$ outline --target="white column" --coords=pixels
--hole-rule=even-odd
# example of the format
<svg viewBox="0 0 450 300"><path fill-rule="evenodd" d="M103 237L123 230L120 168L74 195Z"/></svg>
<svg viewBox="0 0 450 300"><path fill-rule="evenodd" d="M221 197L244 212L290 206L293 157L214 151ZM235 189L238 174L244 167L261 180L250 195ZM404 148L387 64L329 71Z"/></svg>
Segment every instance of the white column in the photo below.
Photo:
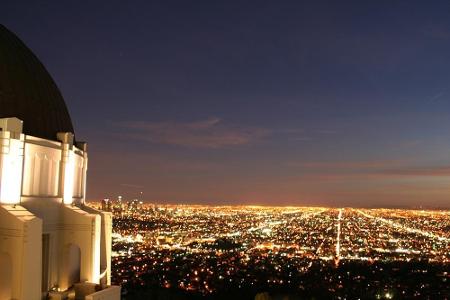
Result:
<svg viewBox="0 0 450 300"><path fill-rule="evenodd" d="M23 166L24 136L22 133L22 121L16 118L5 118L0 120L0 203L5 204L19 204L21 197Z"/></svg>
<svg viewBox="0 0 450 300"><path fill-rule="evenodd" d="M81 182L82 186L81 188L82 194L82 204L85 204L86 194L87 171L88 167L88 162L87 143L85 142L79 142L81 143L77 143L77 145L83 152L83 165Z"/></svg>
<svg viewBox="0 0 450 300"><path fill-rule="evenodd" d="M72 204L73 200L73 195L74 173L75 169L74 160L73 145L74 135L68 131L63 133L57 133L57 137L61 142L62 155L61 162L61 168L59 186L59 193L63 200L63 203L68 205Z"/></svg>

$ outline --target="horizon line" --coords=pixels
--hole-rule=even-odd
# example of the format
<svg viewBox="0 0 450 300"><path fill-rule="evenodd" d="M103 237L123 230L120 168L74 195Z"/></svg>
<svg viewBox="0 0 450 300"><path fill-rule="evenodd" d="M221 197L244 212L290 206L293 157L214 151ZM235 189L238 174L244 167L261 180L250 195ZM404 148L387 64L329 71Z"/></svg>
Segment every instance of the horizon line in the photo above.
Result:
<svg viewBox="0 0 450 300"><path fill-rule="evenodd" d="M342 206L332 205L312 205L308 204L300 205L280 205L258 204L221 204L199 203L179 203L171 202L167 203L161 202L150 202L141 200L143 204L150 205L150 204L164 206L196 206L219 207L253 207L282 208L322 208L331 209L350 208L355 209L359 208L364 209L394 209L417 210L450 210L450 206L444 207L446 206L406 206L398 205L384 206L380 205L362 206L354 206L346 205ZM92 203L96 202L101 203L102 200L86 200L87 203Z"/></svg>

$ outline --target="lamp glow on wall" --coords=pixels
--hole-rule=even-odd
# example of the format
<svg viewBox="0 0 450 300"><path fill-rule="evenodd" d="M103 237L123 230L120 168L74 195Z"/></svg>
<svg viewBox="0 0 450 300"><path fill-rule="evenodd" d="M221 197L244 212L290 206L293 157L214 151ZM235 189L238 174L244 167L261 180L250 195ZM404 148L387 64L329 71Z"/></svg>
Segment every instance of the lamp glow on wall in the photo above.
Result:
<svg viewBox="0 0 450 300"><path fill-rule="evenodd" d="M0 153L0 158L1 162L0 165L1 169L0 186L0 202L3 204L16 204L20 203L21 193L22 175L23 153L23 142L19 140L9 139L9 147L4 147L9 150L2 153Z"/></svg>
<svg viewBox="0 0 450 300"><path fill-rule="evenodd" d="M67 159L65 167L64 182L64 189L63 200L64 204L72 204L73 200L73 191L75 167L75 161L74 154L72 150L69 150Z"/></svg>

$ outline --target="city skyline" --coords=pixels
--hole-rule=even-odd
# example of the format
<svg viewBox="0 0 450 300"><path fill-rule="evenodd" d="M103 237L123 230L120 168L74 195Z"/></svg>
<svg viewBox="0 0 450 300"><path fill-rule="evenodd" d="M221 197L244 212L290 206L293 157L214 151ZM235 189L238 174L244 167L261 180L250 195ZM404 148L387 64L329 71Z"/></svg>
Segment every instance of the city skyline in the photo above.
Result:
<svg viewBox="0 0 450 300"><path fill-rule="evenodd" d="M113 237L113 283L122 285L127 299L143 299L146 292L153 295L169 293L176 299L230 299L233 292L241 299L259 299L255 295L264 291L277 299L284 294L284 299L308 299L314 296L319 299L344 298L390 299L427 298L445 299L448 294L448 272L450 235L447 229L450 223L448 210L370 209L339 208L231 206L215 207L196 205L169 205L161 206L139 203L104 202L88 205L113 213L115 222Z"/></svg>
<svg viewBox="0 0 450 300"><path fill-rule="evenodd" d="M134 5L119 3L82 5L62 3L16 3L8 1L0 13L1 21L31 47L48 69L59 86L74 119L77 136L89 142L90 159L87 200L97 200L118 195L161 203L238 204L391 207L448 207L450 191L450 111L449 92L450 4L439 0L432 6L418 1L363 3L351 1L344 4L324 1L306 4L290 3L181 3L141 3Z"/></svg>

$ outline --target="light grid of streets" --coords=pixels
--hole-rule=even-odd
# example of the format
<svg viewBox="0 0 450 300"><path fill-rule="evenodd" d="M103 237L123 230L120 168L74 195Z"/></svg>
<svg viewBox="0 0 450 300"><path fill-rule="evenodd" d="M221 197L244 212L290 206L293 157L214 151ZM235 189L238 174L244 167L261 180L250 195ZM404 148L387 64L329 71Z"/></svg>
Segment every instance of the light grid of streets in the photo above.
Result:
<svg viewBox="0 0 450 300"><path fill-rule="evenodd" d="M154 205L142 204L125 207L119 203L110 207L114 214L113 253L113 278L116 283L146 285L149 280L164 288L175 288L189 292L209 294L232 287L243 288L285 286L301 288L302 275L329 272L328 292L343 288L341 275L334 276L327 266L345 269L348 264L373 266L375 274L386 272L375 264L424 262L445 267L450 263L450 212L446 210L369 209L306 207L223 206L173 205ZM426 285L408 290L408 284L399 283L396 288L403 287L405 295L418 295ZM357 272L345 272L355 282L364 282L368 276ZM381 288L387 291L393 288L385 283ZM446 280L447 272L435 275ZM426 272L422 269L412 268L410 272ZM367 283L364 289L371 289L371 282ZM400 269L393 265L393 272Z"/></svg>

